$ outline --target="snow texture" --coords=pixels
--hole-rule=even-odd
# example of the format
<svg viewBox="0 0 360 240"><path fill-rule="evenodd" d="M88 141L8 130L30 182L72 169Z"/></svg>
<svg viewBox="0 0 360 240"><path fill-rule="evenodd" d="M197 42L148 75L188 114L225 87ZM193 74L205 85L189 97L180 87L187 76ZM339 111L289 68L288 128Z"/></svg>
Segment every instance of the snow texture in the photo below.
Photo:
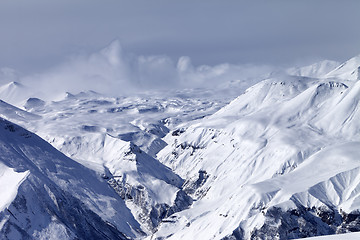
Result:
<svg viewBox="0 0 360 240"><path fill-rule="evenodd" d="M91 239L107 238L114 239L134 238L163 239L292 239L324 235L348 233L344 236L355 239L359 235L348 232L360 232L360 102L359 59L358 55L337 67L335 62L326 61L302 68L289 69L287 74L271 74L245 90L245 86L236 81L224 83L219 89L196 89L131 96L109 97L93 91L63 94L50 101L34 94L20 94L22 87L12 83L2 86L0 96L12 102L16 107L2 101L0 105L1 122L0 127L0 188L2 196L0 203L0 237L12 239L32 238L39 239L57 238L66 239L82 238ZM111 50L103 53L113 66L121 64ZM177 67L183 72L191 67L188 59L181 59ZM239 96L230 102L229 90L235 86ZM331 236L323 239L338 239Z"/></svg>

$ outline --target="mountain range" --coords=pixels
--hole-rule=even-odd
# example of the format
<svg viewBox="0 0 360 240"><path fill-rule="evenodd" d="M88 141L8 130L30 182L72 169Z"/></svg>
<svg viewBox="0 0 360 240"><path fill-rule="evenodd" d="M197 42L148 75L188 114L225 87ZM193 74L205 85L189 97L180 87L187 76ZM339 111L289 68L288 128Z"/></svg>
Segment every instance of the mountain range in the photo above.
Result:
<svg viewBox="0 0 360 240"><path fill-rule="evenodd" d="M238 88L239 95L230 101L225 89L198 89L114 97L91 91L64 94L61 98L41 99L41 95L26 87L26 83L11 82L0 87L0 175L0 239L291 239L338 234L353 239L359 238L360 226L360 57L357 56L345 62L323 61L309 66L271 73L248 88L245 83ZM234 87L235 81L227 86ZM331 236L324 239L336 239Z"/></svg>

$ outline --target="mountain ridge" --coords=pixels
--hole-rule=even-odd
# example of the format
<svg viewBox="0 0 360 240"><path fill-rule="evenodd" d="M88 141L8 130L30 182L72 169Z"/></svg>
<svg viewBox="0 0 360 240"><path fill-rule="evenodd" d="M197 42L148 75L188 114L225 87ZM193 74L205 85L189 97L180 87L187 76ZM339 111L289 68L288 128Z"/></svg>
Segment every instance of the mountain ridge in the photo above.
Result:
<svg viewBox="0 0 360 240"><path fill-rule="evenodd" d="M1 116L31 130L49 142L51 146L32 133L6 120L0 120L0 179L15 179L7 200L0 204L5 210L0 213L0 235L13 237L46 238L53 234L65 239L81 238L142 239L290 239L360 231L360 158L360 117L359 110L360 82L353 73L358 68L358 56L337 67L335 62L326 62L295 70L290 75L273 74L245 90L230 103L221 96L211 96L211 90L198 94L202 90L178 92L175 97L169 95L109 97L93 92L73 93L55 102L32 98L26 101L23 110L0 101ZM75 219L81 215L88 219L80 222L82 226L73 226ZM40 217L34 220L30 212L29 208ZM16 221L20 216L30 222Z"/></svg>

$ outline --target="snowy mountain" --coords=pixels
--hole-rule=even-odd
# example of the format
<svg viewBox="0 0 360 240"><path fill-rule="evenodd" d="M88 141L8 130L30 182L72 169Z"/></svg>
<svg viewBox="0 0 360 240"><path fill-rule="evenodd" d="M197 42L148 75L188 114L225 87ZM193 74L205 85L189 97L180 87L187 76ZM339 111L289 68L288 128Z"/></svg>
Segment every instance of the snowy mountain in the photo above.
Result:
<svg viewBox="0 0 360 240"><path fill-rule="evenodd" d="M299 76L315 78L321 78L325 76L327 74L332 71L340 65L340 63L335 61L328 60L324 60L307 66L301 67L297 67L291 68L286 71L289 75Z"/></svg>
<svg viewBox="0 0 360 240"><path fill-rule="evenodd" d="M169 127L180 122L204 117L218 110L224 104L198 99L191 99L178 93L179 97L166 98L152 97L124 97L116 98L106 97L94 92L82 92L78 94L67 93L62 101L54 102L45 102L41 99L31 98L26 101L24 106L29 112L13 107L13 111L22 113L25 117L21 118L9 111L2 115L10 120L26 126L41 136L66 155L103 176L125 202L137 221L141 224L143 231L149 234L155 231L160 221L174 212L189 207L193 200L180 189L184 181L167 167L154 158L157 152L167 144L162 139L169 131Z"/></svg>
<svg viewBox="0 0 360 240"><path fill-rule="evenodd" d="M327 74L326 77L329 78L335 78L351 80L360 80L360 55L354 57L347 61L342 64L332 71Z"/></svg>
<svg viewBox="0 0 360 240"><path fill-rule="evenodd" d="M302 68L288 70L288 75L273 74L243 91L235 82L221 85L221 89L205 90L197 89L130 96L110 97L92 91L65 94L55 101L44 100L32 93L15 107L5 102L0 102L1 123L0 146L0 192L6 196L0 199L0 238L19 239L23 238L86 239L290 239L360 231L360 115L359 111L360 83L358 76L359 60L356 56L338 67L336 62L326 61ZM239 96L230 102L227 93L239 89ZM9 121L20 125L35 133L29 132ZM0 95L6 97L9 91L4 90Z"/></svg>
<svg viewBox="0 0 360 240"><path fill-rule="evenodd" d="M36 135L8 121L1 119L0 124L1 137L0 142L1 154L0 158L1 198L0 233L1 239L72 239L76 238L85 239L97 239L101 238L122 239L133 238L142 234L138 224L129 211L122 200L115 192L99 175L68 158Z"/></svg>
<svg viewBox="0 0 360 240"><path fill-rule="evenodd" d="M14 105L18 105L22 104L22 101L27 98L26 97L26 96L30 97L31 93L22 83L12 81L0 87L0 95L2 100Z"/></svg>
<svg viewBox="0 0 360 240"><path fill-rule="evenodd" d="M359 231L359 193L360 185L356 177L359 173L360 140L360 115L358 114L360 82L351 79L335 82L331 80L318 80L292 77L287 79L270 79L263 81L248 89L245 93L211 116L201 121L182 126L183 132L180 136L168 135L164 140L169 143L158 155L160 161L171 168L184 179L194 178L201 173L206 173L207 178L197 191L199 196L191 208L174 215L160 227L157 236L171 239L190 238L219 239L223 238L250 239L286 239L338 233L349 231Z"/></svg>

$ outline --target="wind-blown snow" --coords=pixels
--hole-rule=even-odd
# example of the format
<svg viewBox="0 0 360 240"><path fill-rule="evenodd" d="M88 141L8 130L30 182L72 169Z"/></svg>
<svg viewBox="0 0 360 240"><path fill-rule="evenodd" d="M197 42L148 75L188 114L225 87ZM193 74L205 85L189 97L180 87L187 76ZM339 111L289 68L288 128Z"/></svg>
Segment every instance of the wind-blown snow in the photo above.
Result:
<svg viewBox="0 0 360 240"><path fill-rule="evenodd" d="M2 85L7 79L10 83L0 88L0 95L3 100L20 107L20 101L24 102L29 98L39 98L45 100L60 100L64 92L78 93L82 91L89 91L91 90L112 96L127 95L127 96L143 92L163 90L171 90L203 88L225 90L234 94L234 89L229 88L225 89L218 85L222 85L236 81L241 83L241 88L247 88L253 83L259 81L260 77L267 74L274 68L266 65L259 66L248 64L238 65L226 63L213 66L202 65L200 66L193 66L189 57L180 57L176 63L166 55L152 56L137 56L127 53L123 50L119 41L115 40L107 47L97 52L86 55L73 56L61 64L34 74L16 78L17 86L14 86L14 77L10 74L4 74L4 79L0 84ZM22 89L29 89L26 93ZM235 87L238 91L240 87Z"/></svg>

